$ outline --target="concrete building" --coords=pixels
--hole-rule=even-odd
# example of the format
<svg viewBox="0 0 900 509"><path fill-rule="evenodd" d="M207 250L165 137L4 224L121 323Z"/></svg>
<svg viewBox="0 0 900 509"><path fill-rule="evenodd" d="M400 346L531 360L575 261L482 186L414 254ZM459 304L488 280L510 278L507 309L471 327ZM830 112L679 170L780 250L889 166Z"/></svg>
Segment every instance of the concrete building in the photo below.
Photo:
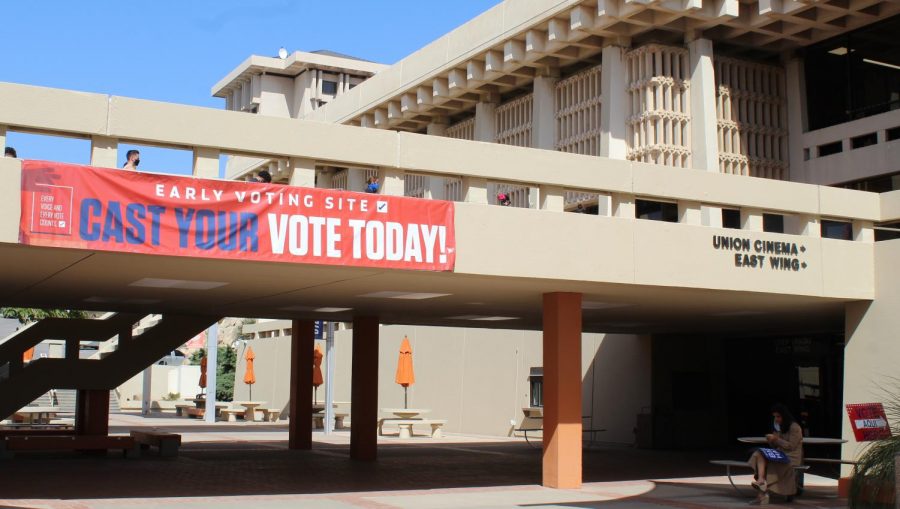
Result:
<svg viewBox="0 0 900 509"><path fill-rule="evenodd" d="M16 219L23 209L22 162L0 160L0 256L4 257L0 304L39 307L101 307L121 312L114 320L44 325L45 336L74 341L131 334L132 314L162 313L162 322L102 360L43 359L23 367L20 356L37 331L0 345L0 363L10 367L0 391L0 413L14 410L55 385L83 390L82 430L103 433L102 389L122 382L223 315L293 320L288 374L292 415L311 413L312 319L352 322L351 347L339 346L338 363L350 360L351 457L362 460L376 459L375 425L382 403L393 403L399 391L382 374L393 364L401 334L413 338L419 370L439 374L413 390L422 407L430 397L461 430L484 414L500 424L484 431L499 434L532 395L531 368L542 367L544 485L565 488L580 485L584 408L593 404L596 426L609 428L608 440L628 442L628 422L649 421L651 446L704 447L733 443L733 437L768 430L770 403L781 399L805 414L811 434L848 438L841 455L851 459L859 451L841 405L878 399L877 381L896 371L898 318L900 191L896 190L898 112L894 29L900 4L887 1L534 1L508 0L300 118L225 111L0 83L0 142L7 129L89 138L94 167L115 168L119 140L193 149L195 186L247 186L216 180L220 154L273 161L289 170L285 192L316 192L337 199L396 201L410 207L445 206L426 199L453 200L455 265L444 273L355 264L297 263L163 251L143 254L94 246L25 245ZM310 448L309 420L291 419L290 448ZM382 183L378 196L347 193L374 173ZM822 68L845 70L820 94ZM510 193L514 207L494 207L496 192ZM474 362L463 349L483 349L486 361ZM284 93L264 96L292 112ZM539 355L533 331L543 331ZM565 213L581 204L588 214ZM502 384L485 373L502 373Z"/></svg>

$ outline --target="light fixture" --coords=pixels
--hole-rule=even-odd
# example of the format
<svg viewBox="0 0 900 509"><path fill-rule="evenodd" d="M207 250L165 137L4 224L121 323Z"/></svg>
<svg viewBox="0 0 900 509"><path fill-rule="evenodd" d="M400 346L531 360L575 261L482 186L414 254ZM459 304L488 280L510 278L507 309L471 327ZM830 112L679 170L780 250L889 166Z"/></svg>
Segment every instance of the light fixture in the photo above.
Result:
<svg viewBox="0 0 900 509"><path fill-rule="evenodd" d="M446 293L432 293L410 292L386 291L382 291L380 292L375 292L367 294L359 295L359 297L368 298L382 298L406 300L420 300L436 298L451 295Z"/></svg>
<svg viewBox="0 0 900 509"><path fill-rule="evenodd" d="M613 303L593 301L583 301L581 308L587 310L595 310L615 308L628 307L632 304L618 303Z"/></svg>
<svg viewBox="0 0 900 509"><path fill-rule="evenodd" d="M897 70L900 70L900 66L884 62L864 58L862 61L870 64L877 65Z"/></svg>
<svg viewBox="0 0 900 509"><path fill-rule="evenodd" d="M448 319L455 320L483 321L500 321L517 320L519 317L499 316L475 315L460 315L448 317Z"/></svg>
<svg viewBox="0 0 900 509"><path fill-rule="evenodd" d="M278 57L283 60L287 58L288 54L287 49L283 46L279 48L278 53Z"/></svg>
<svg viewBox="0 0 900 509"><path fill-rule="evenodd" d="M174 289L191 290L208 290L224 286L228 284L227 282L189 280L154 278L143 278L132 283L128 286L138 287Z"/></svg>
<svg viewBox="0 0 900 509"><path fill-rule="evenodd" d="M317 308L313 311L324 313L336 313L340 312L349 311L353 308L339 307L323 307L321 308Z"/></svg>
<svg viewBox="0 0 900 509"><path fill-rule="evenodd" d="M840 56L844 56L844 55L853 50L848 50L848 48L842 46L828 51L828 53L833 55Z"/></svg>

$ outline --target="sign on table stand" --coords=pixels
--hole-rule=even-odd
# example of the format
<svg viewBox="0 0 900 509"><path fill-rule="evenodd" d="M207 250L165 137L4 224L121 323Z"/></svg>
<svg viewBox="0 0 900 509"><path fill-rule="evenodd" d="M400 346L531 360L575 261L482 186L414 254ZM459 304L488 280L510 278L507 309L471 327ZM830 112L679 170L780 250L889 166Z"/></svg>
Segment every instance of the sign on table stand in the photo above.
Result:
<svg viewBox="0 0 900 509"><path fill-rule="evenodd" d="M863 404L850 404L846 405L847 410L856 441L859 442L872 441L891 437L891 432L887 418L882 403L865 403Z"/></svg>

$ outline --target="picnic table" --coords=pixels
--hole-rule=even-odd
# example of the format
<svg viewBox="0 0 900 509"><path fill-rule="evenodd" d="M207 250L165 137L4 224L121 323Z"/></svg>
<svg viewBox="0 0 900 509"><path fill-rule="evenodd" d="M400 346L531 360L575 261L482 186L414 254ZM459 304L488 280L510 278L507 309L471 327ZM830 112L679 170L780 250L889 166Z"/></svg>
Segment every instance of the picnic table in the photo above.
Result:
<svg viewBox="0 0 900 509"><path fill-rule="evenodd" d="M243 401L239 402L234 402L235 405L243 406L245 410L244 413L244 420L254 422L256 421L256 409L266 403L265 401Z"/></svg>
<svg viewBox="0 0 900 509"><path fill-rule="evenodd" d="M409 409L387 408L381 409L382 413L389 413L394 415L396 419L410 420L415 419L421 419L420 415L423 415L428 413L432 410L428 409Z"/></svg>
<svg viewBox="0 0 900 509"><path fill-rule="evenodd" d="M59 410L59 408L50 406L46 407L39 407L24 407L14 413L22 418L25 424L49 424L51 420Z"/></svg>
<svg viewBox="0 0 900 509"><path fill-rule="evenodd" d="M847 442L847 440L834 438L814 437L803 437L802 441L804 445L840 445ZM767 444L768 442L765 436L759 437L741 437L737 438L738 442L753 444Z"/></svg>

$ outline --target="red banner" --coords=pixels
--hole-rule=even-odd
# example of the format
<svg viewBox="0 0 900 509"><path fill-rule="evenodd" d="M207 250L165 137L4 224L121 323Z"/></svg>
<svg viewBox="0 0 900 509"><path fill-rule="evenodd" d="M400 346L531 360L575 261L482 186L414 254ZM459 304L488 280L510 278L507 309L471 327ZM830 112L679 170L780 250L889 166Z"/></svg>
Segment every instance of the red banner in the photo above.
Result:
<svg viewBox="0 0 900 509"><path fill-rule="evenodd" d="M439 271L452 271L455 261L454 202L279 185L198 179L39 161L24 161L22 179L22 212L20 222L20 243L30 245L178 256Z"/></svg>
<svg viewBox="0 0 900 509"><path fill-rule="evenodd" d="M872 441L891 437L891 432L884 408L881 403L867 403L863 404L847 404L846 407L855 438L857 442Z"/></svg>

